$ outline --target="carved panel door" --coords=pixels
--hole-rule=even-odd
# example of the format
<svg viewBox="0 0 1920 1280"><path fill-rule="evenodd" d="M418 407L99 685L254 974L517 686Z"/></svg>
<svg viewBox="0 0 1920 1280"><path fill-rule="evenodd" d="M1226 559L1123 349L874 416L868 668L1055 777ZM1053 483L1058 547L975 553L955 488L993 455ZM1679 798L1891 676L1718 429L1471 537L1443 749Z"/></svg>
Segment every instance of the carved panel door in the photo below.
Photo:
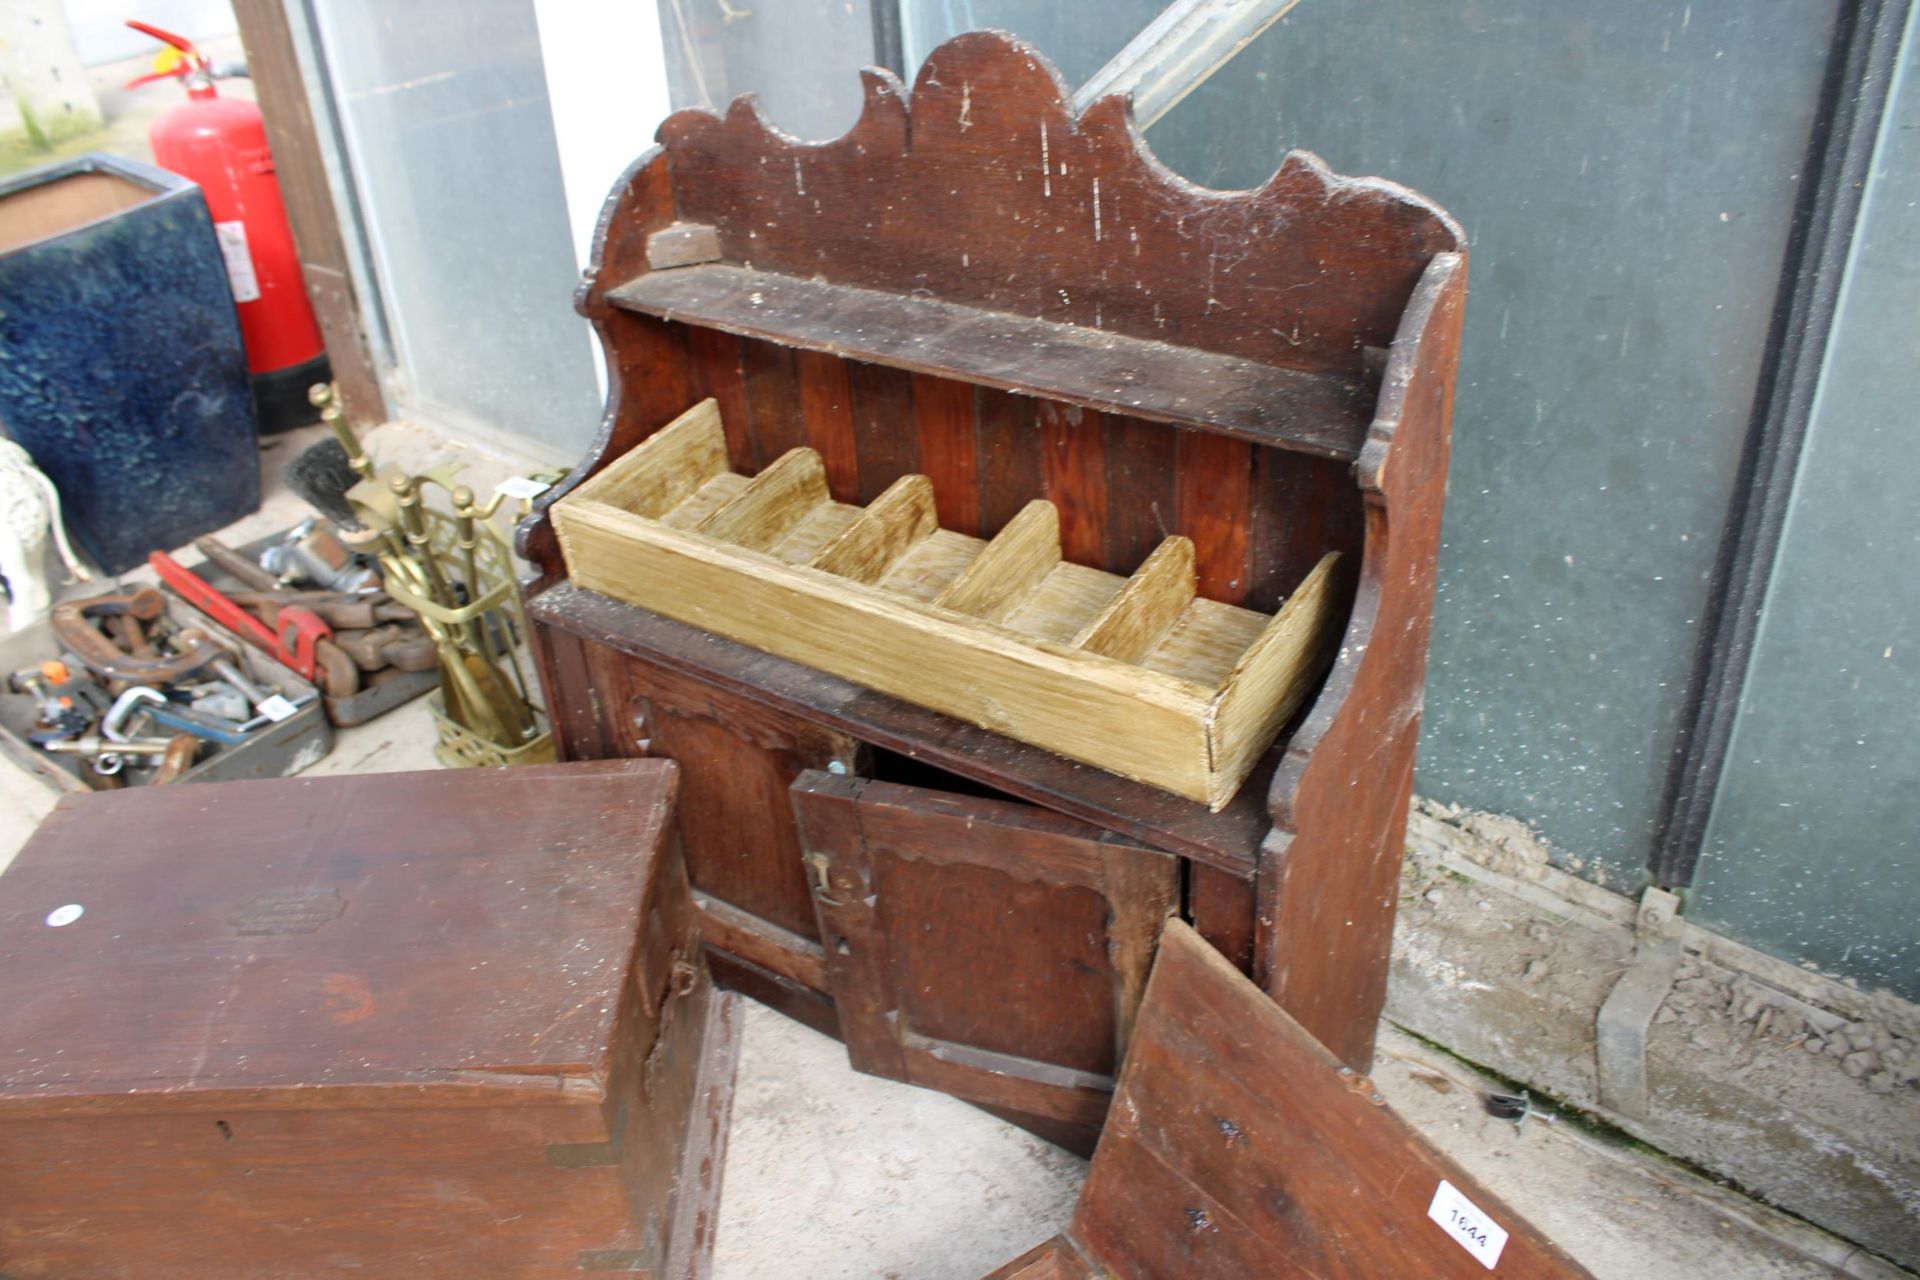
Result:
<svg viewBox="0 0 1920 1280"><path fill-rule="evenodd" d="M1076 1151L1091 1152L1105 1118L1117 1069L1145 985L1156 935L1179 905L1179 860L1034 806L810 771L791 790L844 1041L855 1069L949 1092Z"/></svg>
<svg viewBox="0 0 1920 1280"><path fill-rule="evenodd" d="M584 659L603 724L598 749L609 754L670 758L682 764L678 828L715 979L831 1035L837 1029L798 837L787 809L786 788L807 769L855 768L862 754L853 739L775 710L756 700L606 647L587 644Z"/></svg>

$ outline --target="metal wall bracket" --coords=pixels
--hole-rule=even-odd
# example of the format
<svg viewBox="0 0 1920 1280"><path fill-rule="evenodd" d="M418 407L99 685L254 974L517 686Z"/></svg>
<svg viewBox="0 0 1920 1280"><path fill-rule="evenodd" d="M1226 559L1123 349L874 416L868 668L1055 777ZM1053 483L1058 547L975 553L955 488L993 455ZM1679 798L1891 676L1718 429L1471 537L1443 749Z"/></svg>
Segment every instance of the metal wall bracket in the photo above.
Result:
<svg viewBox="0 0 1920 1280"><path fill-rule="evenodd" d="M1676 894L1651 886L1644 892L1636 920L1636 950L1630 967L1615 984L1599 1011L1596 1024L1596 1057L1599 1101L1604 1107L1626 1116L1646 1118L1649 1104L1646 1070L1646 1043L1651 1021L1673 987L1681 959L1683 927L1679 914L1680 901Z"/></svg>

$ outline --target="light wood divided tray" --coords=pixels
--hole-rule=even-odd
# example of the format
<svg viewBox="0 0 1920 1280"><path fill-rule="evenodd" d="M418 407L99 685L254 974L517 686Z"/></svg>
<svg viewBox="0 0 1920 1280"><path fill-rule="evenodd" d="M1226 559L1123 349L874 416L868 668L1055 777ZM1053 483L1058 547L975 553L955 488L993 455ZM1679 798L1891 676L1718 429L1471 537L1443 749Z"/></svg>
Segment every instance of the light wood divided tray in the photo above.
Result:
<svg viewBox="0 0 1920 1280"><path fill-rule="evenodd" d="M1334 553L1323 557L1274 617L1197 596L1192 543L1169 536L1129 578L1062 561L1057 508L1035 499L989 542L938 527L930 481L919 474L903 477L863 508L831 500L821 459L811 448L793 448L752 478L730 472L718 404L709 398L554 504L552 518L573 583L1077 760L1222 809L1325 667L1331 637Z"/></svg>

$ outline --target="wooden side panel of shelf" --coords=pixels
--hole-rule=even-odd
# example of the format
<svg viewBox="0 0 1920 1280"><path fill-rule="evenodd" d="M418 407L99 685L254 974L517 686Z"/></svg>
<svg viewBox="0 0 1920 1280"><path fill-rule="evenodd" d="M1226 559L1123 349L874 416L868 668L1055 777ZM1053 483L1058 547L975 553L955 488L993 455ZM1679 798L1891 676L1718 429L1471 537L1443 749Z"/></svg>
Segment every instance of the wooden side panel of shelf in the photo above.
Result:
<svg viewBox="0 0 1920 1280"><path fill-rule="evenodd" d="M1367 549L1348 637L1310 717L1292 737L1272 791L1276 827L1262 848L1255 972L1282 1007L1346 1062L1361 1070L1370 1068L1377 1019L1385 999L1393 920L1422 707L1466 271L1463 255L1436 257L1408 310L1387 371L1387 393L1358 471L1368 499Z"/></svg>

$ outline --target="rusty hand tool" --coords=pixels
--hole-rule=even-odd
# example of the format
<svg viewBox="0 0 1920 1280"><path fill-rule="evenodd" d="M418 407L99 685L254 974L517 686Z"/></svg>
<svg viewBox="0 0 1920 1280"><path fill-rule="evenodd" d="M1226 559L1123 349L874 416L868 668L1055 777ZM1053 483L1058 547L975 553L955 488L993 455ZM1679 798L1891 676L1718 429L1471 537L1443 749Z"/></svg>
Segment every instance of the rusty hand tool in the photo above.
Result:
<svg viewBox="0 0 1920 1280"><path fill-rule="evenodd" d="M163 695L149 688L135 686L122 693L101 722L100 733L113 741L128 740L132 735L126 732L125 725L134 716L145 715L164 728L225 745L242 745L248 740L238 723L201 714L171 702Z"/></svg>
<svg viewBox="0 0 1920 1280"><path fill-rule="evenodd" d="M250 589L264 591L274 591L279 585L276 576L242 553L211 536L195 538L193 545L208 561Z"/></svg>
<svg viewBox="0 0 1920 1280"><path fill-rule="evenodd" d="M372 672L392 667L405 672L432 671L438 664L438 646L420 628L388 623L376 628L335 632L336 645L346 653L362 671Z"/></svg>
<svg viewBox="0 0 1920 1280"><path fill-rule="evenodd" d="M181 734L166 738L140 738L118 741L108 740L95 732L77 737L42 741L37 743L41 748L53 753L78 755L87 758L96 772L109 775L119 772L128 757L164 757L171 751L178 751L174 744L178 738L185 738L189 745L197 745L191 735Z"/></svg>
<svg viewBox="0 0 1920 1280"><path fill-rule="evenodd" d="M255 709L268 721L280 721L291 717L299 704L274 691L264 689L247 675L241 666L223 653L209 664L209 669L240 692ZM183 640L200 640L208 638L199 631L190 630L182 633ZM251 721L241 727L243 731L256 727L255 722Z"/></svg>
<svg viewBox="0 0 1920 1280"><path fill-rule="evenodd" d="M272 626L280 609L291 606L312 610L336 630L372 628L382 624L413 621L416 616L413 611L379 592L333 592L288 590L254 591L229 591L228 598L242 607L258 613Z"/></svg>
<svg viewBox="0 0 1920 1280"><path fill-rule="evenodd" d="M360 690L360 669L351 656L332 640L321 641L317 648L319 671L318 681L327 698L349 698Z"/></svg>
<svg viewBox="0 0 1920 1280"><path fill-rule="evenodd" d="M115 700L100 721L98 729L100 735L110 741L121 742L131 741L134 736L125 731L126 721L142 703L149 700L165 702L164 694L143 686L136 686L123 691Z"/></svg>
<svg viewBox="0 0 1920 1280"><path fill-rule="evenodd" d="M170 739L168 749L163 753L160 764L148 781L146 785L155 786L167 785L176 781L192 767L199 748L197 737L187 733L180 733Z"/></svg>
<svg viewBox="0 0 1920 1280"><path fill-rule="evenodd" d="M149 564L169 586L224 627L261 648L307 680L324 684L329 697L351 696L358 688L358 672L352 661L331 644L332 629L313 611L290 605L277 610L275 626L270 627L165 553L157 550L149 556Z"/></svg>
<svg viewBox="0 0 1920 1280"><path fill-rule="evenodd" d="M106 616L103 621L104 630L120 649L136 658L150 658L156 656L156 651L139 619L125 613Z"/></svg>
<svg viewBox="0 0 1920 1280"><path fill-rule="evenodd" d="M93 626L92 619L124 615L148 624L165 616L165 601L159 590L143 586L129 593L98 596L57 604L50 614L50 624L63 647L75 654L85 666L107 679L146 685L170 684L207 666L221 651L210 642L182 646L175 655L139 657L125 653Z"/></svg>

